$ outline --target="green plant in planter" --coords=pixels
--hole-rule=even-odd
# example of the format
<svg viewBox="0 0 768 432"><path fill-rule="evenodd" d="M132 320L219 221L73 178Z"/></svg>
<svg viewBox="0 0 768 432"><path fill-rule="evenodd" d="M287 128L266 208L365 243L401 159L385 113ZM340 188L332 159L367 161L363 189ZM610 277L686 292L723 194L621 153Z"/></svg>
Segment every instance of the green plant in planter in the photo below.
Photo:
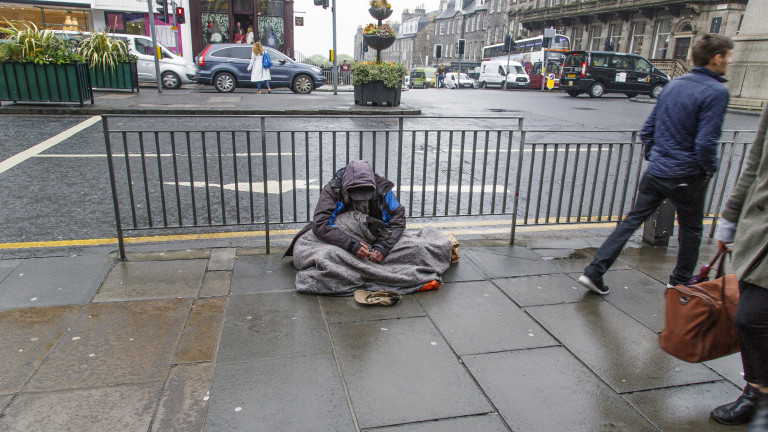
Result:
<svg viewBox="0 0 768 432"><path fill-rule="evenodd" d="M91 67L100 67L105 70L107 67L114 68L118 63L131 62L135 62L138 58L134 55L130 54L127 45L122 41L110 37L105 30L100 33L94 33L85 38L81 41L78 49L78 53L85 58Z"/></svg>
<svg viewBox="0 0 768 432"><path fill-rule="evenodd" d="M391 62L383 62L379 63L371 62L357 62L352 64L352 84L357 86L375 81L383 81L386 87L395 88L399 88L402 84L402 78L407 73L403 64Z"/></svg>
<svg viewBox="0 0 768 432"><path fill-rule="evenodd" d="M49 30L40 29L33 23L26 21L8 21L6 18L4 26L0 27L0 34L6 38L8 42L0 44L0 62L11 62L45 64L61 64L82 62L83 58L73 48L57 37Z"/></svg>

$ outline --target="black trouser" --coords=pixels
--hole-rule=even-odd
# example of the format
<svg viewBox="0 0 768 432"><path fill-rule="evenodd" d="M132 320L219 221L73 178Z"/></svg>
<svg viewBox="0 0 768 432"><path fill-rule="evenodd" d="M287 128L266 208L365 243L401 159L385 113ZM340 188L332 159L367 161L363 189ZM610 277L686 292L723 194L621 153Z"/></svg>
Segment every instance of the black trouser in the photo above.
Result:
<svg viewBox="0 0 768 432"><path fill-rule="evenodd" d="M697 263L703 228L702 224L705 196L709 180L704 174L679 178L657 178L645 172L640 182L635 206L598 250L591 264L586 268L584 273L593 280L600 280L617 258L628 240L636 230L660 205L665 198L669 199L676 207L679 230L678 236L679 248L676 266L670 278L670 284L687 284L691 278Z"/></svg>
<svg viewBox="0 0 768 432"><path fill-rule="evenodd" d="M735 319L738 332L745 380L750 383L764 386L768 386L768 289L757 286L740 280L739 285L740 297Z"/></svg>

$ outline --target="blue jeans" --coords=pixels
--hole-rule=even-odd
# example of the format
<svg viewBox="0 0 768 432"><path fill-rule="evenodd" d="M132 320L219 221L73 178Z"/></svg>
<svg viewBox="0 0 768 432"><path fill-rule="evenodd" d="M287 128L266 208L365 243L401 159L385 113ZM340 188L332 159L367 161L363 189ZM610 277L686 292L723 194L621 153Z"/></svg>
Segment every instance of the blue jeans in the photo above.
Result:
<svg viewBox="0 0 768 432"><path fill-rule="evenodd" d="M262 81L257 81L256 83L258 91L259 90L261 90L261 87ZM267 89L270 89L269 81L263 81L265 84Z"/></svg>
<svg viewBox="0 0 768 432"><path fill-rule="evenodd" d="M691 278L697 263L703 228L703 216L705 196L709 180L704 174L679 178L657 178L645 172L640 182L635 206L598 250L593 260L583 272L593 280L600 280L617 258L628 240L649 216L655 212L665 198L669 199L676 207L679 228L678 239L679 247L676 266L669 280L670 285L687 284Z"/></svg>

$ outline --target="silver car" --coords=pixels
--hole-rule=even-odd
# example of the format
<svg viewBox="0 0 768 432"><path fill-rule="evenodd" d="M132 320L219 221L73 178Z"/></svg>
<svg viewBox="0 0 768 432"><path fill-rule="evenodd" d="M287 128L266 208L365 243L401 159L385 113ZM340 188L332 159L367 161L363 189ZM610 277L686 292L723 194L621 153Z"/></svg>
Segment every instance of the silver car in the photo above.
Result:
<svg viewBox="0 0 768 432"><path fill-rule="evenodd" d="M158 43L162 53L162 57L159 61L160 73L163 87L171 89L179 88L181 84L190 84L195 82L192 78L196 75L197 71L196 65L192 62L181 57L173 53L165 47ZM137 66L139 82L157 82L154 59L152 42L151 38L144 36L124 34L116 34L112 37L126 42L132 54L137 56Z"/></svg>

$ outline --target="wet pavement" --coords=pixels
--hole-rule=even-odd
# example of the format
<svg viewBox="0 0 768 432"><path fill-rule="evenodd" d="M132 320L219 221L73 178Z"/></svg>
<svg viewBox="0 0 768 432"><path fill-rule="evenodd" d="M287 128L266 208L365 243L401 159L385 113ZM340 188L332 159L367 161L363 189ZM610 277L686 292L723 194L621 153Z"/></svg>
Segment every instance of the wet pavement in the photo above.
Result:
<svg viewBox="0 0 768 432"><path fill-rule="evenodd" d="M319 297L295 293L292 261L251 248L205 246L192 242L181 248L129 253L128 261L117 261L115 252L100 247L82 255L17 258L8 252L0 258L0 430L5 431L469 431L738 431L744 428L719 426L707 415L714 406L736 399L743 384L739 354L701 364L687 364L661 351L656 340L663 325L663 296L666 279L675 261L676 247L658 248L642 245L637 235L605 278L612 292L602 298L583 289L574 281L609 231L602 229L519 233L514 247L502 239L461 238L461 260L447 271L440 289L409 295L394 307L363 307L350 298ZM715 242L705 238L700 261L707 261L715 253Z"/></svg>

